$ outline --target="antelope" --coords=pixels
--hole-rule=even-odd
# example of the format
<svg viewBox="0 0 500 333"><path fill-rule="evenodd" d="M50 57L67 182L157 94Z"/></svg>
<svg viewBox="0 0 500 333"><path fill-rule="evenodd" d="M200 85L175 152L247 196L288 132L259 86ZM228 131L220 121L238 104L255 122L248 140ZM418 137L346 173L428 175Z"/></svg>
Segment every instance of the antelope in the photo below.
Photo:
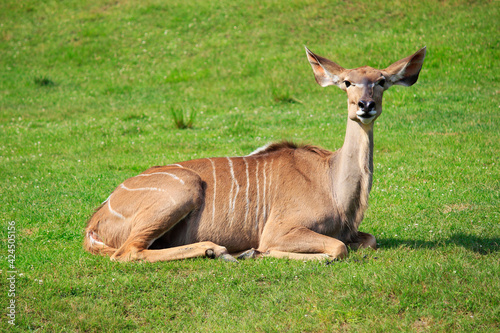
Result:
<svg viewBox="0 0 500 333"><path fill-rule="evenodd" d="M373 128L375 120L382 114L382 93L393 85L411 86L417 81L426 53L425 47L381 70L366 66L353 69L345 69L335 63L312 52L306 46L306 54L317 82L322 87L336 85L348 94L348 113L345 140L342 147L334 152L310 145L298 145L288 142L273 143L261 148L246 156L197 159L164 166L155 166L134 177L129 178L119 185L89 219L86 230L84 248L91 253L109 255L113 261L143 260L151 262L200 257L219 258L232 261L243 258L268 256L303 260L329 258L344 258L348 253L348 248L377 248L375 236L358 230L368 205L368 198L372 183L373 163Z"/></svg>

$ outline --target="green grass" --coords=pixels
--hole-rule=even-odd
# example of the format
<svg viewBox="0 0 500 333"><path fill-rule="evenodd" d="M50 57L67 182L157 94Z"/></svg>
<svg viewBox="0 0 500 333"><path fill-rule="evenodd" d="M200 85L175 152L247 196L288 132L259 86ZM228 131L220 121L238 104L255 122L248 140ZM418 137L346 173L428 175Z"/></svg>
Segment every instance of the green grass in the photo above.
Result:
<svg viewBox="0 0 500 333"><path fill-rule="evenodd" d="M172 119L176 128L181 129L188 129L193 128L196 117L196 110L193 110L189 111L184 108L176 109L178 108L173 108L172 107L171 112Z"/></svg>
<svg viewBox="0 0 500 333"><path fill-rule="evenodd" d="M193 332L330 332L334 331L407 332L497 332L500 327L500 222L499 7L497 1L336 1L316 3L312 1L83 1L5 1L0 2L0 254L1 330L48 332L138 331ZM270 259L244 261L238 265L205 259L160 263L117 263L83 252L82 241L87 218L120 182L152 166L201 157L243 155L270 141L285 139L316 144L332 150L342 146L347 110L343 91L316 85L302 45L349 68L365 65L382 68L426 45L429 51L418 83L410 88L394 87L384 95L384 112L375 125L375 171L369 209L360 229L376 235L381 249L353 252L342 262L306 262ZM9 326L5 309L9 303L8 223L16 222L16 327ZM171 110L197 110L191 130L177 129L172 119Z"/></svg>

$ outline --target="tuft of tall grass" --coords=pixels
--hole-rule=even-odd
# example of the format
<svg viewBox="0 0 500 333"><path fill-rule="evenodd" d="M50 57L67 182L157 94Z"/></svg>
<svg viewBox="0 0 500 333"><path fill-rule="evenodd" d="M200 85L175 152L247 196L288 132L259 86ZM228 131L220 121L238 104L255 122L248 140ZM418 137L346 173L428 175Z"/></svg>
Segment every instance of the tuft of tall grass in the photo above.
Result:
<svg viewBox="0 0 500 333"><path fill-rule="evenodd" d="M171 113L172 119L176 128L181 129L188 129L193 128L194 124L197 114L196 110L190 110L184 107L178 108L172 107L171 109Z"/></svg>
<svg viewBox="0 0 500 333"><path fill-rule="evenodd" d="M48 87L55 86L55 82L53 80L46 76L38 76L34 78L34 83L38 86L44 87Z"/></svg>

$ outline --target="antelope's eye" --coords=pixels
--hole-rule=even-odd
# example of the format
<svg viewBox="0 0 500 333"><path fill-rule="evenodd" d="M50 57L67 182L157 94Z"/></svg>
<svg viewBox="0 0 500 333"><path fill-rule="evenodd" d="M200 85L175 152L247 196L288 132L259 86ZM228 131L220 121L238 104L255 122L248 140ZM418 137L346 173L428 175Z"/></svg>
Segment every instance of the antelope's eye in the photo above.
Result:
<svg viewBox="0 0 500 333"><path fill-rule="evenodd" d="M347 89L349 86L351 86L351 82L350 82L346 80L345 79L344 83Z"/></svg>
<svg viewBox="0 0 500 333"><path fill-rule="evenodd" d="M377 84L383 87L384 86L386 82L385 78L383 78L377 82Z"/></svg>

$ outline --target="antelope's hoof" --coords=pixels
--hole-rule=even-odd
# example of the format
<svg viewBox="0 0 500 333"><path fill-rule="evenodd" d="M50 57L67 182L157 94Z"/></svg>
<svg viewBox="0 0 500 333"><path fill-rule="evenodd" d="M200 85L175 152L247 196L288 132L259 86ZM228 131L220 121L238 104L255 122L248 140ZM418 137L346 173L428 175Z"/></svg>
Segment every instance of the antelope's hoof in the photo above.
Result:
<svg viewBox="0 0 500 333"><path fill-rule="evenodd" d="M214 259L216 257L215 252L215 251L211 249L207 249L205 253L207 258Z"/></svg>
<svg viewBox="0 0 500 333"><path fill-rule="evenodd" d="M230 262L239 263L237 259L236 259L232 256L229 254L225 253L225 254L220 255L218 258L225 261Z"/></svg>
<svg viewBox="0 0 500 333"><path fill-rule="evenodd" d="M260 253L260 252L255 249L251 248L253 249L248 250L244 252L239 255L238 255L237 259L253 259L257 257Z"/></svg>

